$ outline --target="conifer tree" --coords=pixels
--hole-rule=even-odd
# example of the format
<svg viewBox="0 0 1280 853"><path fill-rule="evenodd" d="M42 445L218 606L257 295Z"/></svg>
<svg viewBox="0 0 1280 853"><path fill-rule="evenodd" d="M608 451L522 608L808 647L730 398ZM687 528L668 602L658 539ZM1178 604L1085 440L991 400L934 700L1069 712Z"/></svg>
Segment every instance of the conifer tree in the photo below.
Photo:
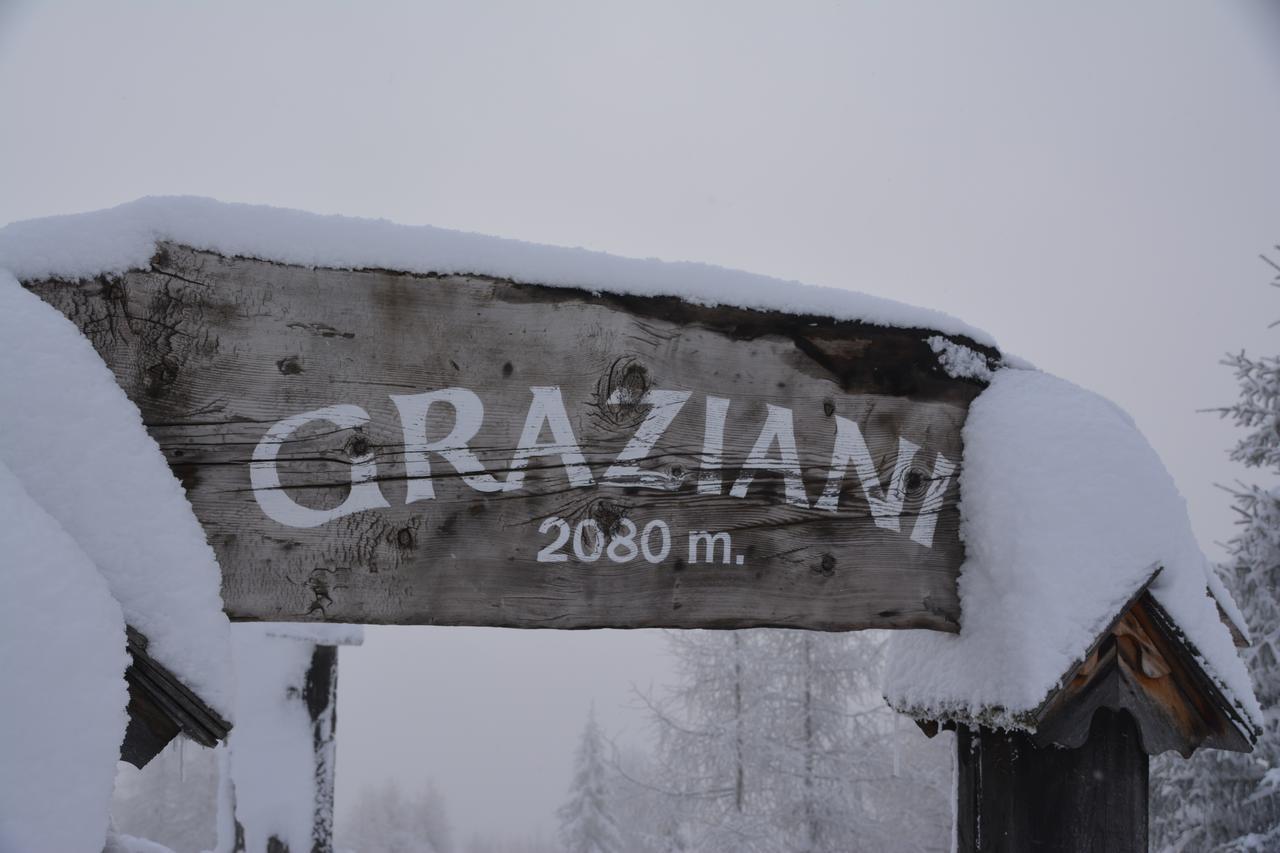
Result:
<svg viewBox="0 0 1280 853"><path fill-rule="evenodd" d="M1240 387L1240 399L1220 412L1248 431L1231 452L1232 460L1268 473L1274 482L1268 487L1249 484L1233 492L1240 530L1228 543L1230 558L1219 572L1240 607L1251 636L1251 646L1243 650L1264 715L1264 729L1251 755L1204 750L1187 762L1175 755L1160 758L1153 769L1152 802L1154 848L1175 851L1280 849L1280 357L1251 358L1243 352L1229 356L1224 363L1233 368ZM1278 272L1274 283L1280 287L1280 267L1264 257Z"/></svg>
<svg viewBox="0 0 1280 853"><path fill-rule="evenodd" d="M650 703L658 733L659 766L655 781L667 795L681 845L704 852L769 849L769 779L768 752L763 746L763 700L767 692L766 632L757 630L672 632L667 638L677 663L678 681L659 701Z"/></svg>
<svg viewBox="0 0 1280 853"><path fill-rule="evenodd" d="M687 849L702 851L769 851L946 850L948 841L950 769L944 744L929 743L913 728L898 732L894 716L878 693L883 638L870 632L848 634L762 629L726 632L685 632L671 635L681 680L662 702L652 704L659 734L658 765L654 785L665 786Z"/></svg>
<svg viewBox="0 0 1280 853"><path fill-rule="evenodd" d="M605 752L605 745L592 707L582 734L576 755L573 779L568 800L559 810L561 837L568 853L620 853L621 849L618 830L611 812L610 791L610 771Z"/></svg>

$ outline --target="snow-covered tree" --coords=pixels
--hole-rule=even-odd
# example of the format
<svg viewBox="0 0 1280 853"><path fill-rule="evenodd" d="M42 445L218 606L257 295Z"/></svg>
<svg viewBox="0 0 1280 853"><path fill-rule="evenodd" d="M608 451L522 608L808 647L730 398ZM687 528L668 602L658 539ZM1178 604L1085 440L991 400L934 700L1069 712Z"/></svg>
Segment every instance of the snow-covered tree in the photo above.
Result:
<svg viewBox="0 0 1280 853"><path fill-rule="evenodd" d="M767 688L760 704L762 746L767 754L769 805L772 813L771 830L791 849L815 853L854 850L866 834L865 817L858 806L857 779L865 770L859 759L871 758L860 749L867 739L858 737L874 709L855 709L856 698L872 695L868 679L876 675L880 647L854 635L822 634L805 631L775 631L765 635Z"/></svg>
<svg viewBox="0 0 1280 853"><path fill-rule="evenodd" d="M559 809L561 836L568 853L619 853L622 849L617 827L611 812L610 793L610 769L605 750L605 743L592 707L582 733L575 759L574 773L568 801Z"/></svg>
<svg viewBox="0 0 1280 853"><path fill-rule="evenodd" d="M212 849L217 841L215 824L219 775L217 752L189 742L184 738L176 738L141 770L122 763L118 772L111 810L113 824L118 832L148 839L179 851L196 851Z"/></svg>
<svg viewBox="0 0 1280 853"><path fill-rule="evenodd" d="M759 816L765 813L763 780L768 769L755 736L764 726L758 718L759 700L764 691L763 673L758 669L760 633L752 631L715 632L693 631L668 634L668 641L676 660L679 681L659 700L650 702L657 722L659 767L653 777L671 803L670 849L748 849L764 833Z"/></svg>
<svg viewBox="0 0 1280 853"><path fill-rule="evenodd" d="M389 779L378 785L363 788L339 828L341 846L364 853L450 853L453 849L452 834L442 795L431 785L426 785L415 795L406 795L398 782Z"/></svg>
<svg viewBox="0 0 1280 853"><path fill-rule="evenodd" d="M922 850L946 847L950 808L950 759L909 723L900 727L902 720L885 705L878 689L883 661L883 633L831 634L801 631L772 631L768 635L769 689L765 696L765 719L773 754L773 829L788 849L804 851Z"/></svg>
<svg viewBox="0 0 1280 853"><path fill-rule="evenodd" d="M1228 544L1231 559L1219 571L1241 609L1253 642L1244 652L1264 715L1264 731L1251 755L1202 750L1188 762L1173 754L1157 760L1153 772L1152 834L1156 849L1175 851L1280 849L1280 483L1269 487L1245 486L1233 491L1240 529ZM1224 363L1234 368L1241 392L1238 401L1221 413L1248 431L1231 452L1232 459L1280 478L1280 357L1252 358L1243 353L1229 356ZM1272 263L1278 272L1275 283L1280 286L1280 266Z"/></svg>
<svg viewBox="0 0 1280 853"><path fill-rule="evenodd" d="M688 632L671 636L682 679L668 697L652 703L659 730L660 767L654 783L666 787L680 831L672 848L706 851L765 850L825 851L946 849L949 818L949 758L917 732L896 729L895 718L878 694L882 638L875 634L839 634L763 629L731 632ZM924 771L913 776L904 767Z"/></svg>
<svg viewBox="0 0 1280 853"><path fill-rule="evenodd" d="M630 853L676 853L689 849L679 815L674 808L674 800L658 781L657 765L649 750L634 746L614 753L612 760L615 771L611 776L610 795L611 813L618 828L622 849Z"/></svg>

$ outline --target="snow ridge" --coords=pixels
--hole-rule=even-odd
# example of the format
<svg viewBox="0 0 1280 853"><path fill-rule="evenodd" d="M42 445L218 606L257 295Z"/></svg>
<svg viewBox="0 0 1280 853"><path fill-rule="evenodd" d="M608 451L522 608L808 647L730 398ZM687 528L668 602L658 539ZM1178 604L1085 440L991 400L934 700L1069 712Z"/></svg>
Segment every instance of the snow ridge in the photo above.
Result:
<svg viewBox="0 0 1280 853"><path fill-rule="evenodd" d="M695 303L816 315L885 326L932 329L945 334L964 335L983 345L996 346L992 337L946 314L848 290L812 286L700 263L629 259L580 248L555 247L428 226L408 226L381 220L321 215L273 207L226 203L200 197L146 197L111 209L18 222L0 229L0 266L24 281L52 278L78 279L148 267L157 242L166 240L209 251L311 267L392 269L411 273L476 274L535 284L645 296L676 296Z"/></svg>

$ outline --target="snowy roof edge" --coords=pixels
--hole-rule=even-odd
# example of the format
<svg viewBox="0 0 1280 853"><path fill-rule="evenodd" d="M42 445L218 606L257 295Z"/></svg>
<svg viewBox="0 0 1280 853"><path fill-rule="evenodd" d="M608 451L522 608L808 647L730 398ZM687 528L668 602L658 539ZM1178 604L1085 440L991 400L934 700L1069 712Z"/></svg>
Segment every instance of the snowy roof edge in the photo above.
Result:
<svg viewBox="0 0 1280 853"><path fill-rule="evenodd" d="M1192 532L1186 503L1159 457L1128 414L1106 398L1040 371L1005 368L971 404L964 428L964 459L961 471L961 532L967 555L959 573L962 630L956 636L909 630L891 636L883 695L895 709L926 719L975 721L1001 728L1029 728L1047 696L1062 688L1062 681L1150 573L1146 566L1164 567L1147 591L1179 633L1180 649L1252 726L1262 719L1252 682L1211 589L1206 560Z"/></svg>
<svg viewBox="0 0 1280 853"><path fill-rule="evenodd" d="M708 306L720 305L819 316L883 326L934 330L995 348L991 335L943 312L840 288L809 285L702 263L628 258L580 248L551 246L429 226L410 226L383 220L317 214L293 209L225 202L194 196L149 196L108 209L14 222L0 229L0 266L22 281L50 278L79 279L118 274L148 266L157 243L169 241L223 254L303 266L345 269L380 268L420 274L477 274L532 284L642 296L677 297Z"/></svg>
<svg viewBox="0 0 1280 853"><path fill-rule="evenodd" d="M1218 606L1223 619L1234 632L1240 636L1235 645L1246 647L1252 644L1252 637L1245 618L1235 599L1212 564L1206 564L1206 570L1208 589L1211 596Z"/></svg>
<svg viewBox="0 0 1280 853"><path fill-rule="evenodd" d="M994 728L1035 732L1041 714L1051 703L1057 691L1061 690L1128 609L1149 589L1162 570L1162 566L1154 565L1134 587L1115 613L1102 617L1089 645L1059 676L1036 706L1013 712L1004 706L993 704L976 707L945 701L931 706L919 703L902 703L894 700L902 698L895 695L885 695L885 700L895 710L919 720L983 725Z"/></svg>
<svg viewBox="0 0 1280 853"><path fill-rule="evenodd" d="M1156 606L1161 607L1152 586L1164 568L1156 564L1150 573L1113 615L1106 619L1095 634L1095 638L1081 655L1070 664L1035 707L1015 712L999 705L967 707L962 704L944 701L931 706L925 704L895 702L896 696L883 696L891 708L916 720L982 726L1035 733L1046 717L1060 691L1067 686L1120 620L1146 596L1151 596ZM1240 699L1204 654L1177 624L1176 620L1169 618L1179 642L1213 687L1218 690L1248 743L1256 744L1262 730L1246 703ZM1229 628L1233 621L1225 611L1221 612L1223 626ZM1205 593L1217 601L1211 587Z"/></svg>

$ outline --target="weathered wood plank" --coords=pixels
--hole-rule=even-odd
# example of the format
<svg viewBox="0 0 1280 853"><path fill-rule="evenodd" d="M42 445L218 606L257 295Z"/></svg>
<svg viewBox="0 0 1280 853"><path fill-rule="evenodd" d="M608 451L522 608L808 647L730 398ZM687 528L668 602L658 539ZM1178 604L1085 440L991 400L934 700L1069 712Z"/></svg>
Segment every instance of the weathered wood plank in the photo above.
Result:
<svg viewBox="0 0 1280 853"><path fill-rule="evenodd" d="M133 401L185 487L223 567L225 604L232 618L537 627L902 627L957 629L959 428L981 384L947 376L927 340L935 334L775 313L697 306L672 298L639 298L518 284L484 278L298 268L166 245L150 267L113 280L26 283L83 329Z"/></svg>
<svg viewBox="0 0 1280 853"><path fill-rule="evenodd" d="M1049 853L1146 853L1148 830L1148 756L1143 750L1137 725L1127 712L1103 709L1094 714L1086 743L1076 749L1037 746L1025 732L957 728L957 850L961 853L1021 853L1028 850Z"/></svg>

